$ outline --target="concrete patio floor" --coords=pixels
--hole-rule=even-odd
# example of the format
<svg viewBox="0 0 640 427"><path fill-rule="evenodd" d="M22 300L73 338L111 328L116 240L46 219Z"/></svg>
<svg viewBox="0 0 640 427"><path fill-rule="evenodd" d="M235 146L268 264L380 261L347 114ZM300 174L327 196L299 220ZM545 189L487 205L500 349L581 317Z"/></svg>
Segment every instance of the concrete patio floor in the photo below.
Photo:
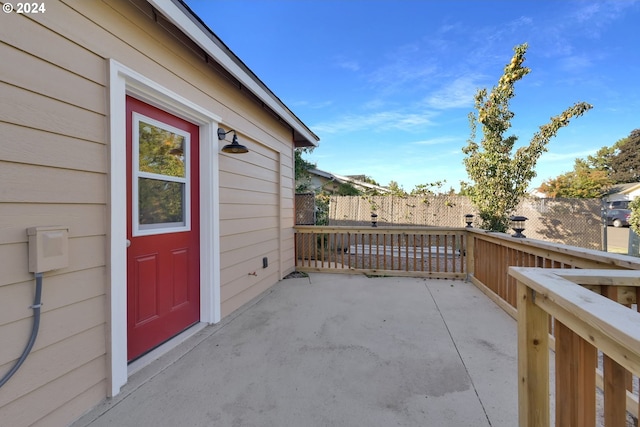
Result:
<svg viewBox="0 0 640 427"><path fill-rule="evenodd" d="M119 395L105 402L75 423L73 427L134 426L472 426L512 427L517 425L517 325L512 319L471 284L461 281L391 277L369 278L359 275L311 274L309 278L286 279L218 325L206 327L181 345L132 376Z"/></svg>

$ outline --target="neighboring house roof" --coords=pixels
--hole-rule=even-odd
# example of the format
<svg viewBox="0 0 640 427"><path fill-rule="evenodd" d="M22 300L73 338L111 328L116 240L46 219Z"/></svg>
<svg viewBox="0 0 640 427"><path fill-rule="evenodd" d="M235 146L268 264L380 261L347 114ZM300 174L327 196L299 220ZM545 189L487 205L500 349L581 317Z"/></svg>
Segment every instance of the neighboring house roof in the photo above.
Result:
<svg viewBox="0 0 640 427"><path fill-rule="evenodd" d="M296 147L318 146L319 138L252 72L214 33L182 0L146 0L168 20L181 30L208 55L237 80L241 90L245 90L257 97L264 107L271 111L285 123L292 128L294 142Z"/></svg>
<svg viewBox="0 0 640 427"><path fill-rule="evenodd" d="M607 194L607 196L616 195L614 194L622 195L626 195L630 196L634 193L640 192L640 182L636 182L634 183L616 184L611 188Z"/></svg>
<svg viewBox="0 0 640 427"><path fill-rule="evenodd" d="M377 185L368 183L354 178L349 176L344 176L320 170L315 168L308 170L309 174L326 180L322 185L323 188L328 182L336 182L339 184L350 184L357 188L361 190L367 190L376 191L380 193L388 193L390 189Z"/></svg>

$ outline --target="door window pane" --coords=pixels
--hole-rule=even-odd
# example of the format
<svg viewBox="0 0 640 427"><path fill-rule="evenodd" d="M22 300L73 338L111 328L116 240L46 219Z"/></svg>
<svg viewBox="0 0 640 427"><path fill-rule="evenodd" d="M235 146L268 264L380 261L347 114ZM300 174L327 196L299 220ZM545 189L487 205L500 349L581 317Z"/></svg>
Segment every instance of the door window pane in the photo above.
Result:
<svg viewBox="0 0 640 427"><path fill-rule="evenodd" d="M141 120L139 123L139 171L158 174L175 177L185 177L186 172L185 163L185 137L145 122Z"/></svg>
<svg viewBox="0 0 640 427"><path fill-rule="evenodd" d="M138 182L139 184L138 192L139 196L139 223L141 229L150 228L143 226L148 225L166 224L172 227L185 225L185 184L183 183L144 178L139 178Z"/></svg>

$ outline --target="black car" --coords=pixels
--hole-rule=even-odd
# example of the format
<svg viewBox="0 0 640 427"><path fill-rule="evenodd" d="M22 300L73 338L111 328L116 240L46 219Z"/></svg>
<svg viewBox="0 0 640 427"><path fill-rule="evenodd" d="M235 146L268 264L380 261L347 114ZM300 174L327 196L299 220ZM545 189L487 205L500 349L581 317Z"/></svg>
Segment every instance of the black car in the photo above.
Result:
<svg viewBox="0 0 640 427"><path fill-rule="evenodd" d="M612 225L615 227L625 227L629 226L629 221L631 213L631 210L627 209L611 209L606 211L606 216L607 226Z"/></svg>

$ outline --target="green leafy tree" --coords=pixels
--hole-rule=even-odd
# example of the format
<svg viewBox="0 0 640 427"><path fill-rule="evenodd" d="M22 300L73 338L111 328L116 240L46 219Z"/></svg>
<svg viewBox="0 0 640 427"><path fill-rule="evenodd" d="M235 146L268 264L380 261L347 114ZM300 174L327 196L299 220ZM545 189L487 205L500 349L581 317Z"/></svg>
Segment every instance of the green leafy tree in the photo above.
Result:
<svg viewBox="0 0 640 427"><path fill-rule="evenodd" d="M360 180L367 183L374 185L380 186L381 185L372 178L372 177L364 175L365 176L362 176Z"/></svg>
<svg viewBox="0 0 640 427"><path fill-rule="evenodd" d="M463 148L465 156L464 163L469 177L473 182L466 190L471 200L478 209L481 227L489 230L505 232L508 228L510 215L525 195L530 182L536 175L535 166L542 153L548 151L546 147L551 138L555 136L560 128L567 126L572 118L580 116L593 106L583 102L577 103L560 114L551 118L550 122L541 126L531 139L529 145L521 147L512 153L517 139L515 135L505 136L505 132L510 128L514 114L509 108L510 101L515 95L514 84L530 72L529 68L523 66L527 44L515 46L513 58L505 67L497 85L489 93L486 89L480 89L475 96L475 107L477 115L473 112L469 114L471 133L468 145ZM477 122L481 125L482 137L479 143L475 142L476 138Z"/></svg>
<svg viewBox="0 0 640 427"><path fill-rule="evenodd" d="M315 225L329 225L329 215L330 195L325 192L320 192L315 195L316 214L316 218Z"/></svg>
<svg viewBox="0 0 640 427"><path fill-rule="evenodd" d="M640 129L634 129L627 138L621 140L616 143L616 151L611 160L611 172L610 177L617 183L623 183L640 182Z"/></svg>
<svg viewBox="0 0 640 427"><path fill-rule="evenodd" d="M399 197L406 197L407 193L402 186L395 181L390 181L387 187L389 189L389 193L388 194Z"/></svg>
<svg viewBox="0 0 640 427"><path fill-rule="evenodd" d="M595 155L590 155L585 159L576 159L574 169L542 183L538 189L552 197L599 198L606 194L613 184L631 182L638 177L634 175L640 170L640 160L638 156L640 137L640 130L633 130L629 137L618 140L612 147L607 146L601 147Z"/></svg>
<svg viewBox="0 0 640 427"><path fill-rule="evenodd" d="M316 164L307 161L302 157L303 153L310 153L314 148L299 148L294 150L294 162L295 168L294 173L295 179L296 193L304 193L310 191L311 179L308 170L316 168Z"/></svg>
<svg viewBox="0 0 640 427"><path fill-rule="evenodd" d="M555 178L550 179L543 182L538 190L553 198L599 198L606 194L607 190L611 187L612 182L608 175L607 169L597 169L590 166L588 162L582 159L576 159L573 171L562 174Z"/></svg>
<svg viewBox="0 0 640 427"><path fill-rule="evenodd" d="M597 153L593 156L589 155L586 161L589 167L598 170L605 171L609 175L612 169L611 164L612 160L615 155L617 149L620 142L619 142L610 147L605 146L599 149Z"/></svg>
<svg viewBox="0 0 640 427"><path fill-rule="evenodd" d="M631 215L629 221L631 229L637 234L640 235L640 196L631 201L629 205L629 209L631 209Z"/></svg>
<svg viewBox="0 0 640 427"><path fill-rule="evenodd" d="M445 194L442 190L442 188L446 182L446 180L441 181L436 181L432 183L417 184L412 191L408 195L415 196L431 196L441 194ZM453 194L452 191L455 192L451 187L447 194Z"/></svg>
<svg viewBox="0 0 640 427"><path fill-rule="evenodd" d="M336 194L342 196L357 196L362 194L362 192L354 186L352 184L348 183L344 182L346 183L341 183L338 187L336 191Z"/></svg>

